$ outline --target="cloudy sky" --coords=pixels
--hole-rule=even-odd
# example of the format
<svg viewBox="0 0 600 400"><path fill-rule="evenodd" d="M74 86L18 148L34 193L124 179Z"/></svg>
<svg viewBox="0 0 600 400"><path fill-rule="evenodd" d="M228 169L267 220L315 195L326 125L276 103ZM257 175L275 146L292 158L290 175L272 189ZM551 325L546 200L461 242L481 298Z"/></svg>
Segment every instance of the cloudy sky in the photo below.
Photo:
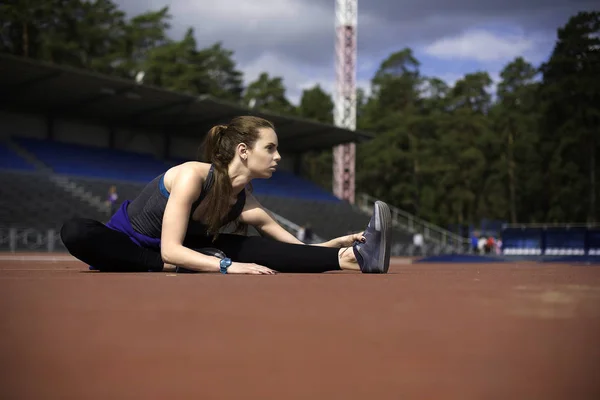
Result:
<svg viewBox="0 0 600 400"><path fill-rule="evenodd" d="M495 80L503 66L519 55L536 65L547 59L554 45L557 28L565 24L570 16L581 10L597 10L596 2L588 0L453 0L358 0L358 85L368 90L370 80L381 62L393 52L408 47L412 48L421 65L423 75L440 77L451 84L466 73L485 69ZM303 89L318 83L332 94L334 85L335 0L145 0L115 0L129 16L168 5L173 16L170 36L178 40L189 26L194 28L199 47L206 47L220 40L226 48L233 50L239 69L243 71L246 83L253 81L263 71L273 76L282 76L290 99L296 103Z"/></svg>

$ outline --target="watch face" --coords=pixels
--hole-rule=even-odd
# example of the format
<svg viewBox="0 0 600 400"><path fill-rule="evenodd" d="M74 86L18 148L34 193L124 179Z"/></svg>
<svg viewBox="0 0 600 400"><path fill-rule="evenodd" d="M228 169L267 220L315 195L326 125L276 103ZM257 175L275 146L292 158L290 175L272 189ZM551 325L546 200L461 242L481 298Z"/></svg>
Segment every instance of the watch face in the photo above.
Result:
<svg viewBox="0 0 600 400"><path fill-rule="evenodd" d="M222 272L226 272L228 267L232 264L232 263L231 259L227 258L225 258L220 261L220 268Z"/></svg>

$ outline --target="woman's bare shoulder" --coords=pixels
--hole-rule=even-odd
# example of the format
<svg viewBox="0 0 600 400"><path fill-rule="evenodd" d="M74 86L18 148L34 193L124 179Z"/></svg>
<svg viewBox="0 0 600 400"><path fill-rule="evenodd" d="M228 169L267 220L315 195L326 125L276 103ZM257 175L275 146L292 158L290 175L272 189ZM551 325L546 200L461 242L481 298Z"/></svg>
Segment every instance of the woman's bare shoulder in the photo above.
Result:
<svg viewBox="0 0 600 400"><path fill-rule="evenodd" d="M164 179L165 187L169 192L176 181L181 180L191 181L197 183L198 187L201 187L209 172L210 168L210 164L202 162L192 161L179 164L168 169L165 173Z"/></svg>

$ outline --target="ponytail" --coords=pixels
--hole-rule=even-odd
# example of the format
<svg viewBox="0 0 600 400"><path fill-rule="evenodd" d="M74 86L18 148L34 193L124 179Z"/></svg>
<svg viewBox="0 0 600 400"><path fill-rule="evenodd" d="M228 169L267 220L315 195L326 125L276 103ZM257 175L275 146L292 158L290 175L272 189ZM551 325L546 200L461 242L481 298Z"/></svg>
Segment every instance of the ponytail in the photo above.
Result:
<svg viewBox="0 0 600 400"><path fill-rule="evenodd" d="M212 164L214 169L214 184L205 198L202 205L202 213L206 215L205 222L208 232L216 237L220 228L229 223L226 219L231 208L230 203L233 191L231 179L228 174L228 167L235 155L237 144L243 143L252 148L259 136L259 128L274 128L272 123L261 118L250 116L235 117L228 125L216 125L210 129L203 143L204 155L204 160ZM237 232L243 232L247 228L237 220Z"/></svg>
<svg viewBox="0 0 600 400"><path fill-rule="evenodd" d="M205 139L203 147L204 149L204 157L209 163L213 163L215 158L219 151L220 143L222 137L224 133L227 129L227 125L216 125L210 129Z"/></svg>

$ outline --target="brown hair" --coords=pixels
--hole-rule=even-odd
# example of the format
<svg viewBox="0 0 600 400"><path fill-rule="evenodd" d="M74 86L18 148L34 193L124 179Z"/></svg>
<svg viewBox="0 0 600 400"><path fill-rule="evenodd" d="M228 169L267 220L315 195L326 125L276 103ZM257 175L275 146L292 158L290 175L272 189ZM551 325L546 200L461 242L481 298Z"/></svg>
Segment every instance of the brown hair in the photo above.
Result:
<svg viewBox="0 0 600 400"><path fill-rule="evenodd" d="M209 233L216 236L220 228L229 223L226 219L231 207L229 201L231 197L233 188L228 172L228 166L235 156L238 144L243 143L252 149L259 136L259 129L264 128L274 129L274 125L270 121L254 116L239 116L231 120L228 125L218 125L211 128L206 137L203 144L205 160L214 165L214 183L211 189L203 201L205 211L207 210L205 222ZM236 231L245 230L244 226L236 219Z"/></svg>

